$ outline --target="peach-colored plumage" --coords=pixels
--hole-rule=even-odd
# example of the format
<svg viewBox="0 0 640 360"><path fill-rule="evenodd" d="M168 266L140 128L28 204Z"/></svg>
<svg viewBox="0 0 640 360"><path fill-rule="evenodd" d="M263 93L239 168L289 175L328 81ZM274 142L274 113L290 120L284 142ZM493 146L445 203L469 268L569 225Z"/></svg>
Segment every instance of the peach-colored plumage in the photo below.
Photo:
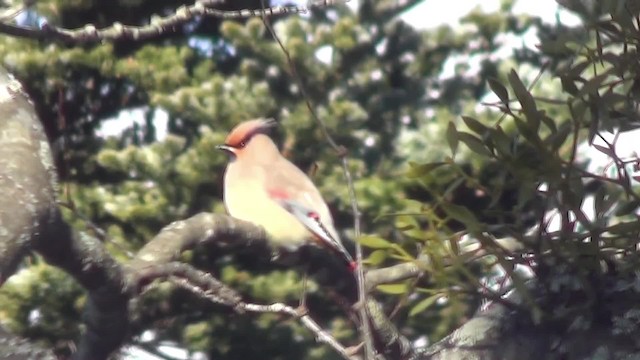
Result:
<svg viewBox="0 0 640 360"><path fill-rule="evenodd" d="M282 156L276 145L264 132L277 124L272 120L257 119L243 122L235 127L225 139L225 144L217 147L228 152L231 158L225 172L224 183L224 198L226 209L231 216L263 227L274 245L294 249L306 243L312 242L329 248L339 255L353 268L355 263L342 244L334 227L332 218L328 208L314 184L302 171Z"/></svg>

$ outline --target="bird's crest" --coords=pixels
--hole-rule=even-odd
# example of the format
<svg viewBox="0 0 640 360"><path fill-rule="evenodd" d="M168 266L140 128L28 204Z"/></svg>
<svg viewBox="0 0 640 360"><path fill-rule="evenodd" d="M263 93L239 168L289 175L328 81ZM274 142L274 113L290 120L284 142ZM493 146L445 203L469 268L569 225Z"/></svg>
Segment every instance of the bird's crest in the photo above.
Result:
<svg viewBox="0 0 640 360"><path fill-rule="evenodd" d="M277 122L272 119L255 119L239 123L229 134L225 140L225 144L232 147L239 148L243 147L253 135L264 132L268 129L276 126Z"/></svg>

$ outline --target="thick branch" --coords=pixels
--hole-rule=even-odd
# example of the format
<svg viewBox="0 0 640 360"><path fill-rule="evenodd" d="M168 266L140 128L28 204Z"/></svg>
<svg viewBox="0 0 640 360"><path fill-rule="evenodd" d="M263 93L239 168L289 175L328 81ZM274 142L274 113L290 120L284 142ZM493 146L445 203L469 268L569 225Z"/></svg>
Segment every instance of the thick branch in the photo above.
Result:
<svg viewBox="0 0 640 360"><path fill-rule="evenodd" d="M367 302L367 311L371 325L377 344L377 348L381 350L389 359L397 359L399 360L408 359L415 355L407 338L400 334L397 328L390 321L383 311L379 304L371 298Z"/></svg>
<svg viewBox="0 0 640 360"><path fill-rule="evenodd" d="M20 86L4 69L0 68L0 112L4 115L0 125L0 211L0 284L10 276L28 249L36 250L49 262L65 270L89 291L89 299L86 314L87 331L81 341L78 353L80 358L91 359L103 359L125 339L127 326L127 298L123 293L123 279L119 266L108 254L101 243L94 239L74 234L60 214L56 201L56 177L49 145L34 108Z"/></svg>
<svg viewBox="0 0 640 360"><path fill-rule="evenodd" d="M427 256L420 256L416 262L411 262L403 263L385 268L371 270L366 273L366 287L369 292L373 290L378 285L397 282L404 280L421 276L424 274L424 269L420 265L420 263L427 264L429 260Z"/></svg>
<svg viewBox="0 0 640 360"><path fill-rule="evenodd" d="M123 268L108 253L101 242L95 238L83 233L74 232L58 213L56 222L47 231L48 236L37 244L36 250L50 263L64 270L73 276L89 293L89 298L84 311L84 321L86 325L86 330L82 337L77 351L74 355L74 359L105 359L127 339L129 323L128 312L128 305L129 295L125 292Z"/></svg>
<svg viewBox="0 0 640 360"><path fill-rule="evenodd" d="M198 245L209 243L250 246L256 243L265 244L266 240L264 230L254 224L235 219L223 214L201 213L190 218L174 222L163 228L157 236L146 244L129 264L130 269L141 269L153 264L165 264L176 260L181 253Z"/></svg>
<svg viewBox="0 0 640 360"><path fill-rule="evenodd" d="M0 112L2 116L0 123L0 195L0 257L0 286L14 272L17 265L31 245L34 239L44 235L48 223L55 208L55 180L52 157L49 152L49 146L41 125L32 106L18 81L14 80L4 69L0 68Z"/></svg>
<svg viewBox="0 0 640 360"><path fill-rule="evenodd" d="M515 312L498 303L494 303L487 310L480 312L461 327L437 343L419 352L412 360L459 360L472 358L479 359L517 359L522 360L552 358L549 351L549 341L552 336L551 332L546 331L533 325L530 320L529 314L522 312Z"/></svg>
<svg viewBox="0 0 640 360"><path fill-rule="evenodd" d="M51 351L42 347L32 343L26 339L18 337L10 333L4 328L0 326L0 359L23 360L37 359L44 360L56 360L56 358Z"/></svg>

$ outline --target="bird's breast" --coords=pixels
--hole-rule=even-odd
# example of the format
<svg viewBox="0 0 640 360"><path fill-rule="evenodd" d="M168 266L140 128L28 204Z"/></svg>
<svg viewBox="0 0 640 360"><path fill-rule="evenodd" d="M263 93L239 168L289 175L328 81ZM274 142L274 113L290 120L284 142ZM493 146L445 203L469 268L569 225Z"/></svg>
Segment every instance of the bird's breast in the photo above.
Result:
<svg viewBox="0 0 640 360"><path fill-rule="evenodd" d="M263 227L271 240L276 245L291 248L295 248L306 242L312 234L297 219L270 197L264 185L254 177L231 181L225 180L224 200L227 211L232 217L253 223Z"/></svg>

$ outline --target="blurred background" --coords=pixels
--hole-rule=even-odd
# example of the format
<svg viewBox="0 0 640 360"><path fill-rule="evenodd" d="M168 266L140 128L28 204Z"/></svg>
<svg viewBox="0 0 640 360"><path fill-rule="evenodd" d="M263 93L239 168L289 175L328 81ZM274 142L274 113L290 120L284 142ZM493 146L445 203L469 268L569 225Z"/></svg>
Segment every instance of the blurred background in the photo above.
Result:
<svg viewBox="0 0 640 360"><path fill-rule="evenodd" d="M542 182L532 174L530 185L504 173L504 166L471 144L454 148L449 123L463 129L474 127L460 115L469 115L482 124L495 124L500 117L499 99L487 84L490 78L507 83L507 75L512 68L537 97L560 98L564 88L556 72L575 53L557 51L558 41L591 41L583 29L584 16L563 9L553 0L453 1L353 1L313 9L307 14L270 17L277 34L289 52L312 106L339 144L347 147L365 234L395 244L393 248L365 248L369 266L380 267L408 261L424 253L436 257L465 222L438 206L443 201L468 209L482 223L497 225L496 235L506 235L503 226L523 231L534 225L543 210L533 194ZM78 45L0 36L1 63L21 80L34 101L54 149L61 182L61 201L68 205L65 215L77 228L101 236L114 256L124 261L168 223L205 211L222 212L222 178L226 157L214 148L237 122L257 117L274 117L281 125L274 133L285 155L305 171L309 171L329 204L343 238L354 240L348 192L339 162L307 108L300 87L290 73L286 57L259 18L232 19L200 18L151 40ZM318 344L298 322L275 315L242 315L161 284L140 299L144 309L134 325L135 341L119 354L128 359L339 359L329 348ZM493 264L476 264L463 269L446 269L419 280L379 287L375 294L400 329L418 347L437 341L470 318L483 301L477 285L497 275ZM85 293L70 277L33 256L0 291L0 321L22 335L53 345L62 357L70 352L80 332ZM301 271L272 265L267 257L250 252L215 248L191 251L182 259L208 271L255 302L297 304L302 290ZM19 25L39 27L46 23L65 28L78 28L90 23L101 29L116 23L145 26L153 15L168 16L186 2L169 0L40 0L15 18ZM341 342L352 345L359 341L355 326L328 294L312 281L307 292L311 314ZM547 115L559 127L571 118L566 107L541 104ZM223 10L260 8L260 1L240 0L220 3ZM546 160L525 150L513 156L535 168ZM452 161L453 150L457 167L424 164ZM504 123L505 134L517 132L517 125ZM589 149L580 152L586 167ZM557 151L565 155L571 144L566 144Z"/></svg>

